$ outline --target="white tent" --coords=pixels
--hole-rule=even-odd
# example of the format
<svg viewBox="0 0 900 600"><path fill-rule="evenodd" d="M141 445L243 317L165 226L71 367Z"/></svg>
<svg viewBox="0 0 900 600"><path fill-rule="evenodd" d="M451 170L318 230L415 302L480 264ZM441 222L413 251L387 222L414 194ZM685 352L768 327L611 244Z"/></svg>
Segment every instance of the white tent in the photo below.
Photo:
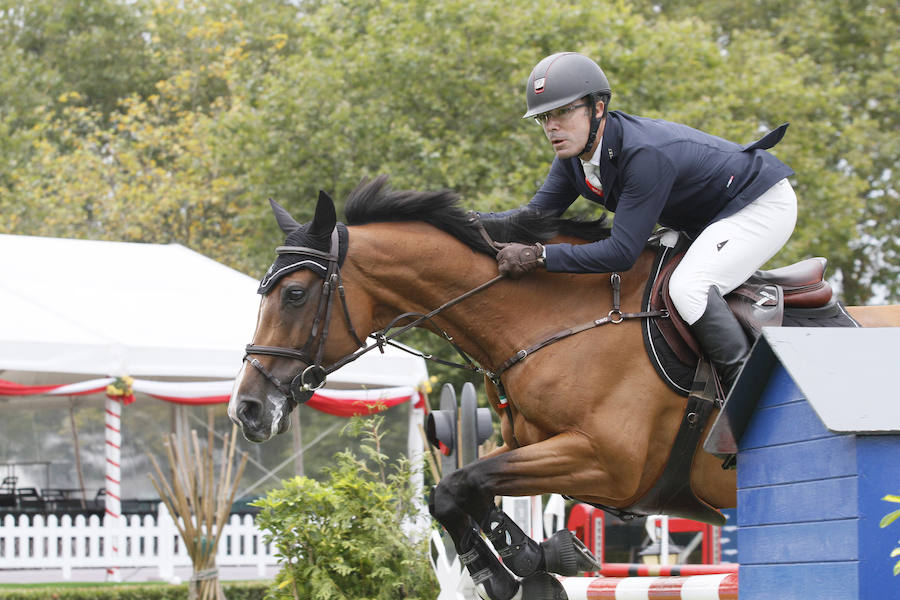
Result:
<svg viewBox="0 0 900 600"><path fill-rule="evenodd" d="M112 377L129 376L135 379L134 392L172 400L227 396L242 362L244 346L251 341L259 305L256 280L178 244L163 245L0 235L0 380L26 386L69 384L47 393L40 401L43 408L67 403L66 396L84 389L104 388ZM428 378L423 358L389 347L384 352L372 351L329 376L327 387L316 396L328 401L408 397L419 401L418 389ZM422 452L417 424L422 418L421 410L411 410L408 448L412 456ZM35 404L35 399L8 391L0 394L0 410Z"/></svg>
<svg viewBox="0 0 900 600"><path fill-rule="evenodd" d="M259 303L256 280L177 244L161 245L0 235L0 408L13 409L35 404L29 394L42 393L41 408L51 408L54 396L63 404L71 394L90 392L101 399L114 377L132 377L134 392L183 403L198 400L220 401L229 396L234 378L242 365L243 347L252 339ZM397 401L419 402L418 387L428 379L423 359L389 347L386 353L372 352L329 376L329 386L345 390L330 398L327 388L316 395L324 404L389 397ZM114 398L106 398L106 526L117 532L121 513L120 492L121 403ZM420 406L409 411L408 451L411 458L422 454L422 442L417 430L424 416ZM113 556L118 553L118 537L112 537ZM117 570L109 569L110 578L118 579Z"/></svg>
<svg viewBox="0 0 900 600"><path fill-rule="evenodd" d="M0 235L0 378L24 384L47 384L77 381L92 377L128 376L162 381L231 380L240 368L244 346L252 340L259 303L256 280L177 244L163 245ZM419 386L428 378L423 359L389 347L384 355L374 351L329 376L329 388Z"/></svg>

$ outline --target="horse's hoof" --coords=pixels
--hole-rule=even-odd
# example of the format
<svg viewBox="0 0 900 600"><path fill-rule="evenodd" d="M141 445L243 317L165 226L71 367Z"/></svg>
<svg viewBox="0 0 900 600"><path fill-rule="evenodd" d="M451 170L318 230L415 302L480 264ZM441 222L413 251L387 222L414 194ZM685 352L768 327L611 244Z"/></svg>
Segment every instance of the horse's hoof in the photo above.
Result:
<svg viewBox="0 0 900 600"><path fill-rule="evenodd" d="M563 529L555 533L548 539L541 543L544 557L546 571L566 576L574 576L586 571L600 570L601 566L587 547L568 530Z"/></svg>
<svg viewBox="0 0 900 600"><path fill-rule="evenodd" d="M520 581L521 589L521 596L522 600L568 600L568 597L561 583L554 577L546 572L539 572L524 578Z"/></svg>

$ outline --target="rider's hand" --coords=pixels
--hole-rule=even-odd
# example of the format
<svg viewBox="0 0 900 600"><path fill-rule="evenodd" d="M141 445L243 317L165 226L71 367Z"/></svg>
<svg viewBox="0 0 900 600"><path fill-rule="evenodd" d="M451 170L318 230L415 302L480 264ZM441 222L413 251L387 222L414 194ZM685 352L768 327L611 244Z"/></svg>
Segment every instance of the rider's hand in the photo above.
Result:
<svg viewBox="0 0 900 600"><path fill-rule="evenodd" d="M544 266L543 251L543 246L539 243L531 245L527 245L519 243L510 243L496 254L500 274L513 279L518 279L527 273Z"/></svg>

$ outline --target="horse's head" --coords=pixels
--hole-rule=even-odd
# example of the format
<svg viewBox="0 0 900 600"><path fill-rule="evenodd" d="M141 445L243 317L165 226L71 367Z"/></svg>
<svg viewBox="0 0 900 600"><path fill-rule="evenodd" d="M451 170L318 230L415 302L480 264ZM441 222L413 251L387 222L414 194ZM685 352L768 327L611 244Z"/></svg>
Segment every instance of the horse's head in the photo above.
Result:
<svg viewBox="0 0 900 600"><path fill-rule="evenodd" d="M334 202L325 192L320 193L313 222L301 225L275 202L271 201L277 222L286 235L285 244L276 249L277 257L261 281L258 291L262 296L256 329L252 343L247 346L243 366L237 378L228 407L228 415L240 428L249 441L261 442L288 429L290 411L298 404L304 403L325 383L326 369L323 360L344 354L362 344L350 324L332 328L330 323L344 324L347 309L342 287L340 268L347 251L347 231L343 224L337 223Z"/></svg>

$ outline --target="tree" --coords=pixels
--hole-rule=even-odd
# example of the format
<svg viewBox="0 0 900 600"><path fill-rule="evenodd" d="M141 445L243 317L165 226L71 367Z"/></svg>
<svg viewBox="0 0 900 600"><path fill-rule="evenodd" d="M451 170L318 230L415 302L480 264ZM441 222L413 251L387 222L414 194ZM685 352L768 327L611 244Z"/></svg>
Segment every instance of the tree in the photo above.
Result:
<svg viewBox="0 0 900 600"><path fill-rule="evenodd" d="M713 27L723 51L730 51L733 40L747 37L770 40L788 59L787 67L804 74L807 84L828 92L819 106L819 117L801 112L790 120L805 124L803 144L817 138L810 146L826 167L823 172L800 173L809 166L805 160L794 165L800 178L805 176L808 183L800 189L801 215L807 219L798 226L799 239L791 244L810 254L829 256L842 284L842 294L846 302L895 301L900 297L900 178L896 166L900 160L900 145L896 133L900 127L900 49L897 45L895 32L900 28L900 8L896 3L879 0L853 0L849 2L802 0L787 3L770 0L739 4L720 0L705 0L699 9L696 3L682 0L639 1L640 10L651 19L689 18L700 13ZM851 224L826 218L836 207L853 215ZM810 131L824 123L831 134L814 136ZM769 77L781 79L785 71L772 70ZM803 61L797 66L790 65L795 60Z"/></svg>
<svg viewBox="0 0 900 600"><path fill-rule="evenodd" d="M263 200L276 197L301 220L309 219L318 188L326 189L341 201L362 177L389 173L396 188L455 188L470 208L497 210L524 204L542 181L552 157L540 129L522 120L524 83L531 67L546 54L564 49L578 50L599 60L613 83L612 109L679 121L742 143L787 120L793 125L775 152L793 167L802 210L795 236L773 265L813 254L830 256L848 302L898 298L897 233L897 82L898 50L892 36L899 9L888 3L802 0L790 6L766 1L738 7L721 0L706 0L699 6L679 0L647 4L608 0L592 6L539 2L384 0L252 3L210 0L106 1L112 18L77 0L67 0L62 17L53 16L46 1L29 4L7 0L0 22L12 40L0 45L0 74L8 76L0 112L0 207L15 217L3 231L96 237L120 237L122 215L133 214L125 239L182 242L249 272L262 273L280 239ZM107 54L79 51L99 45L117 49L123 60L104 63L103 81L87 76ZM579 201L574 214L593 217L602 209ZM85 61L70 70L85 77L67 80L69 61ZM92 217L102 206L103 221Z"/></svg>

